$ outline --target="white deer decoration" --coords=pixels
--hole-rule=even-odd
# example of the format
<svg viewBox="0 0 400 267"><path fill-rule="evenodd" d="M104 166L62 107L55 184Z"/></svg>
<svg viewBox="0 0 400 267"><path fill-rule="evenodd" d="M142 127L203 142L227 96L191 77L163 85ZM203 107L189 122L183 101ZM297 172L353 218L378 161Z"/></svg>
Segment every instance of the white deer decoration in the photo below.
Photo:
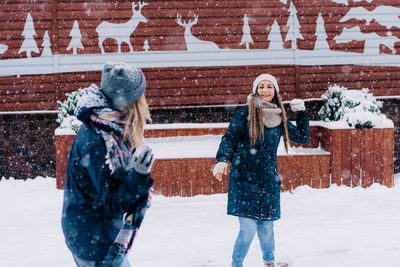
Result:
<svg viewBox="0 0 400 267"><path fill-rule="evenodd" d="M182 18L178 13L177 15L177 21L176 19L177 24L184 27L185 28L184 37L186 42L187 50L190 51L204 51L215 50L219 50L219 47L214 42L208 41L204 41L197 38L191 33L191 27L196 24L198 20L198 16L195 16L194 20L193 21L189 20L187 23L183 22L182 23Z"/></svg>
<svg viewBox="0 0 400 267"><path fill-rule="evenodd" d="M146 23L147 19L141 13L142 8L149 4L147 3L138 1L139 7L136 11L136 6L134 2L132 2L132 7L133 13L132 18L128 21L124 23L116 23L104 22L100 23L96 29L97 33L98 33L99 45L102 54L105 53L104 46L103 48L103 43L107 38L116 39L118 47L118 52L121 53L121 46L123 42L127 43L133 52L133 47L130 41L130 37L137 27L140 22Z"/></svg>

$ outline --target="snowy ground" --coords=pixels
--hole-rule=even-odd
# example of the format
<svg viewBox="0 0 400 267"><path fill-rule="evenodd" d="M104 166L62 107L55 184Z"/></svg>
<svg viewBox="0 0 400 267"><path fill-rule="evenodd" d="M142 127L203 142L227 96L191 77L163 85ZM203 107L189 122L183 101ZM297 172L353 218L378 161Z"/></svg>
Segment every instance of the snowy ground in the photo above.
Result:
<svg viewBox="0 0 400 267"><path fill-rule="evenodd" d="M396 187L390 189L376 184L369 189L337 187L322 190L300 187L292 193L282 193L282 219L275 223L276 249L276 260L289 262L290 266L337 266L400 267L400 174L396 174ZM129 258L134 267L216 267L229 266L232 248L238 229L237 218L226 215L226 194L208 196L198 196L189 198L156 196L137 237L135 246ZM1 180L0 185L0 266L74 266L71 256L65 245L60 225L60 217L63 193L55 188L55 179L45 179L39 177L33 180ZM245 266L252 267L263 266L257 238L256 237L245 261Z"/></svg>

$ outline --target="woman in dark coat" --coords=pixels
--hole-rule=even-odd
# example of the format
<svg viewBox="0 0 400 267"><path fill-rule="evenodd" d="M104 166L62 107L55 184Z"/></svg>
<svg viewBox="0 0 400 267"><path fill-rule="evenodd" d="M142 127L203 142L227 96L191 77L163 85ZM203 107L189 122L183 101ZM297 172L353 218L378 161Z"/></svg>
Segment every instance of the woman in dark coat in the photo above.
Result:
<svg viewBox="0 0 400 267"><path fill-rule="evenodd" d="M118 266L110 263L110 259L106 257L123 224L123 215L128 212L142 217L146 207L150 189L153 184L150 172L154 159L151 149L143 144L143 133L146 120L150 120L150 114L143 94L146 86L144 74L139 70L132 68L124 63L109 63L104 66L100 88L95 85L86 88L84 96L78 101L77 116L83 123L75 138L69 154L66 178L62 216L62 227L67 246L71 251L76 264L81 267L94 266ZM122 257L120 266L129 266L128 261Z"/></svg>
<svg viewBox="0 0 400 267"><path fill-rule="evenodd" d="M257 232L263 254L263 260L266 266L274 266L274 244L273 221L280 219L280 197L281 183L277 167L277 151L280 140L283 135L286 152L288 148L289 140L301 144L309 143L309 119L302 100L292 100L290 104L292 110L296 112L296 126L287 120L283 104L279 92L279 88L275 77L268 74L262 74L255 79L252 93L248 96L247 105L239 109L235 114L226 132L221 141L216 157L216 164L213 171L214 176L221 181L223 174L227 174L227 162L230 161L228 203L227 214L239 217L240 229L234 248L232 258L232 267L241 267L256 232Z"/></svg>

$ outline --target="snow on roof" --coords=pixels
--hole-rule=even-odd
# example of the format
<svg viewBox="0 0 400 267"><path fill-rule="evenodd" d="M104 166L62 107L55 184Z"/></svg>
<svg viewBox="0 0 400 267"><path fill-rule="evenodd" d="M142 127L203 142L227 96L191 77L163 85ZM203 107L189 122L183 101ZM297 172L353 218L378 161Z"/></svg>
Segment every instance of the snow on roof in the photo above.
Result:
<svg viewBox="0 0 400 267"><path fill-rule="evenodd" d="M147 124L144 129L192 129L197 128L195 129L208 128L227 128L229 125L229 123L172 123L168 124Z"/></svg>
<svg viewBox="0 0 400 267"><path fill-rule="evenodd" d="M310 126L319 126L330 129L354 129L356 128L349 127L348 123L345 121L332 121L328 122L320 121L310 121ZM389 119L382 119L377 122L373 128L394 128L394 126L393 121L392 121Z"/></svg>
<svg viewBox="0 0 400 267"><path fill-rule="evenodd" d="M147 138L146 142L153 150L154 155L156 159L192 158L215 158L222 136L223 135L203 135L201 136L183 136L175 137L153 138ZM326 154L330 154L330 153L319 148L297 148L293 147L289 149L289 155L305 155ZM280 143L277 154L280 155L287 155L282 141Z"/></svg>
<svg viewBox="0 0 400 267"><path fill-rule="evenodd" d="M59 127L55 129L55 133L56 137L58 135L76 135L75 131L70 128L61 128Z"/></svg>

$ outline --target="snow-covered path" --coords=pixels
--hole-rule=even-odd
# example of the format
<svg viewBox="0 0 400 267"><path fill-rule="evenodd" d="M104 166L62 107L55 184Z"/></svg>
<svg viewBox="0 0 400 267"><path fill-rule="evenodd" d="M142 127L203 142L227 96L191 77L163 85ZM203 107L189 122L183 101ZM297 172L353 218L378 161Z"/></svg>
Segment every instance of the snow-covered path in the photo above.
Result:
<svg viewBox="0 0 400 267"><path fill-rule="evenodd" d="M396 186L390 189L376 184L369 189L337 187L322 190L300 187L292 193L286 192L282 194L282 219L275 223L276 255L277 261L287 261L292 266L337 266L400 267L400 174L396 178ZM237 218L226 215L226 194L208 196L199 196L188 198L155 196L138 236L132 252L129 256L131 264L136 267L229 267L231 252L238 229ZM33 180L23 181L10 179L0 181L0 266L74 266L71 256L65 245L60 225L60 217L63 193L55 188L55 179L45 179L39 177ZM252 267L263 266L258 241L256 236L245 262L245 266Z"/></svg>

